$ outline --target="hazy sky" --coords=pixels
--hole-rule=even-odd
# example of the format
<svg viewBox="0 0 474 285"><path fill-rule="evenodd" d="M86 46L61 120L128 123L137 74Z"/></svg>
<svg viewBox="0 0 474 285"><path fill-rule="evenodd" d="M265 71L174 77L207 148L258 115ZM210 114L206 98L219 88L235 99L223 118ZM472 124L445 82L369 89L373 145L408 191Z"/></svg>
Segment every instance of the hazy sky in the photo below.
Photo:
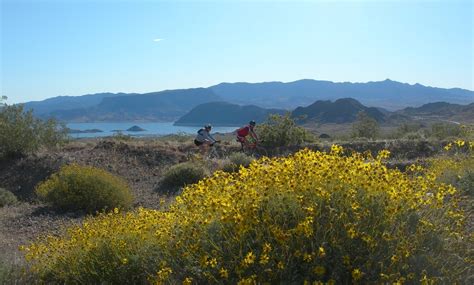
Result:
<svg viewBox="0 0 474 285"><path fill-rule="evenodd" d="M86 1L66 0L47 1L1 0L1 95L7 95L10 103L38 100L60 95L78 95L102 92L147 92L178 88L205 87L222 82L292 81L305 78L338 81L364 82L390 79L413 84L418 82L430 86L474 89L473 70L474 66L473 27L474 1L411 1L307 1L303 2L247 1L112 1L106 0Z"/></svg>

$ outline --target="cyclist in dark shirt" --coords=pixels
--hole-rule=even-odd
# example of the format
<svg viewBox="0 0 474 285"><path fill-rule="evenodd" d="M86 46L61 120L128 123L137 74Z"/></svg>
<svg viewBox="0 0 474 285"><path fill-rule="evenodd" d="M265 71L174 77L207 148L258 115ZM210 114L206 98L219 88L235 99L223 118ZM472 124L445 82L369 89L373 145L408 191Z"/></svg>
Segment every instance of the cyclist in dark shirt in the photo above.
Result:
<svg viewBox="0 0 474 285"><path fill-rule="evenodd" d="M210 147L214 145L217 141L210 133L212 127L209 123L204 126L205 127L198 130L197 135L194 141L195 145L199 147L202 155L204 155L208 152L209 148Z"/></svg>

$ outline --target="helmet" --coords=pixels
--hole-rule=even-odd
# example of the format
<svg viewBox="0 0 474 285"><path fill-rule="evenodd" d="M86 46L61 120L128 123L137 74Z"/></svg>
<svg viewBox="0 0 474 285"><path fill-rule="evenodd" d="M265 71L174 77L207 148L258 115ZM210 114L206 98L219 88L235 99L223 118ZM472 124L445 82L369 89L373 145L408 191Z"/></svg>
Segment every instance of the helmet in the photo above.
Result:
<svg viewBox="0 0 474 285"><path fill-rule="evenodd" d="M252 119L249 123L249 125L254 126L256 125L256 122L253 120Z"/></svg>
<svg viewBox="0 0 474 285"><path fill-rule="evenodd" d="M211 124L207 124L203 127L206 129L211 129L212 128Z"/></svg>

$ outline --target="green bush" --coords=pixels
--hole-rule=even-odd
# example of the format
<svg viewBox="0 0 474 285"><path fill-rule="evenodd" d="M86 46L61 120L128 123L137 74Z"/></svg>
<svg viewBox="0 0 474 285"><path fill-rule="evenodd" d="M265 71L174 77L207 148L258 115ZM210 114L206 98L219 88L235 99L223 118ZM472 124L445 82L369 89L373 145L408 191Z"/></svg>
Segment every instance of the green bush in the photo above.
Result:
<svg viewBox="0 0 474 285"><path fill-rule="evenodd" d="M24 155L35 151L42 147L48 148L57 146L65 142L67 138L66 128L53 119L44 121L34 117L32 110L25 111L22 105L15 105L11 106L7 105L0 108L0 142L0 157Z"/></svg>
<svg viewBox="0 0 474 285"><path fill-rule="evenodd" d="M240 152L236 152L236 153L231 154L228 158L231 162L238 166L241 166L248 167L253 160L253 158L245 154Z"/></svg>
<svg viewBox="0 0 474 285"><path fill-rule="evenodd" d="M0 188L0 207L17 204L18 201L15 195L11 192L2 188Z"/></svg>
<svg viewBox="0 0 474 285"><path fill-rule="evenodd" d="M195 183L204 178L209 174L207 169L204 166L197 163L187 162L181 163L171 166L168 170L166 170L159 184L159 189L164 190L168 192L175 192L177 191L186 185Z"/></svg>
<svg viewBox="0 0 474 285"><path fill-rule="evenodd" d="M245 153L238 152L236 153L232 153L224 163L222 167L222 170L226 172L236 172L239 170L240 166L247 167L248 167L253 160L253 158L245 154Z"/></svg>
<svg viewBox="0 0 474 285"><path fill-rule="evenodd" d="M301 143L305 142L309 142L314 140L314 136L304 128L297 125L294 119L290 117L290 112L285 115L280 115L274 114L269 116L266 122L258 126L257 127L257 132L263 145L267 147L278 147L303 144Z"/></svg>
<svg viewBox="0 0 474 285"><path fill-rule="evenodd" d="M75 164L62 167L59 172L55 173L48 179L37 186L36 191L37 195L56 208L60 210L70 211L81 210L91 213L102 210L110 210L114 208L128 208L132 205L133 198L129 187L124 180L111 174L106 171L95 167L81 166Z"/></svg>

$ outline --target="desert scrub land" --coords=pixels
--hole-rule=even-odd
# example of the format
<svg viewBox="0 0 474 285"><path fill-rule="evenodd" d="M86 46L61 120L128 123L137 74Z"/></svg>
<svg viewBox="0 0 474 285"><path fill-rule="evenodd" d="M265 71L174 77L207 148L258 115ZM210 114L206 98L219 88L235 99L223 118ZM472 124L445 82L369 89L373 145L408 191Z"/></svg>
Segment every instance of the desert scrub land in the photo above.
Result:
<svg viewBox="0 0 474 285"><path fill-rule="evenodd" d="M195 158L197 151L190 138L170 137L163 139L97 139L72 141L56 150L40 150L22 157L3 159L0 164L0 186L14 194L20 202L0 208L2 275L1 282L29 284L33 282L79 284L103 283L120 284L125 280L134 284L155 283L177 284L281 282L286 283L322 282L327 283L418 283L431 280L442 284L455 282L468 284L472 274L472 203L472 143L464 142L398 140L349 142L339 142L339 146L333 146L333 142L309 143L297 146L268 149L273 158L256 161L249 166L225 172L227 156L238 151L239 146L229 139L220 144L226 157L211 160ZM34 188L66 164L98 167L123 179L130 187L134 200L131 210L116 209L96 216L79 211L59 211L38 198ZM179 191L166 191L160 185L171 167L180 163L190 163L206 169L206 178Z"/></svg>

